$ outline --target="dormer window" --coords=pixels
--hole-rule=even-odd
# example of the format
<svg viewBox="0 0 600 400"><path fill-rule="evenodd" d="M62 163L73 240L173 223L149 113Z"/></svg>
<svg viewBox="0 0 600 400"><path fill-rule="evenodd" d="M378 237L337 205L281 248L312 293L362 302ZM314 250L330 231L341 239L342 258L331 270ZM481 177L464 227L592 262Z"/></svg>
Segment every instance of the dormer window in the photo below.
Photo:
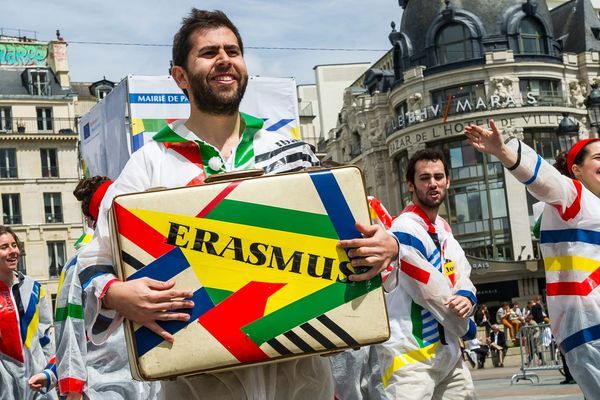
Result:
<svg viewBox="0 0 600 400"><path fill-rule="evenodd" d="M522 54L548 54L548 50L545 39L545 30L541 23L534 18L530 17L525 17L521 22L519 28L519 52Z"/></svg>
<svg viewBox="0 0 600 400"><path fill-rule="evenodd" d="M93 83L89 86L90 94L96 97L97 100L99 101L105 98L115 86L115 83L104 78L101 80Z"/></svg>
<svg viewBox="0 0 600 400"><path fill-rule="evenodd" d="M436 36L435 42L436 48L436 53L438 64L446 64L480 57L477 40L476 38L472 38L469 30L463 23L450 23L441 29Z"/></svg>
<svg viewBox="0 0 600 400"><path fill-rule="evenodd" d="M23 83L27 89L30 94L34 96L49 96L53 93L51 93L50 77L47 69L26 69L22 75Z"/></svg>

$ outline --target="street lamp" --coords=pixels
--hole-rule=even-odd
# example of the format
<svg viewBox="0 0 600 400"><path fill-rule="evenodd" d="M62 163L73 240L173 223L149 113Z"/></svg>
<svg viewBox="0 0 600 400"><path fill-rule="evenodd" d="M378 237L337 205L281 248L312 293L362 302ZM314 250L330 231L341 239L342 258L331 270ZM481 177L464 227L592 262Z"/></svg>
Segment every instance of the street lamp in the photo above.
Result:
<svg viewBox="0 0 600 400"><path fill-rule="evenodd" d="M598 84L595 83L591 85L591 92L587 97L584 102L588 112L590 120L590 125L597 131L600 125L600 89L598 88Z"/></svg>
<svg viewBox="0 0 600 400"><path fill-rule="evenodd" d="M563 118L561 120L556 130L557 137L558 135L560 151L562 152L567 151L578 141L579 127L579 122L575 123L569 116L569 113L562 113Z"/></svg>

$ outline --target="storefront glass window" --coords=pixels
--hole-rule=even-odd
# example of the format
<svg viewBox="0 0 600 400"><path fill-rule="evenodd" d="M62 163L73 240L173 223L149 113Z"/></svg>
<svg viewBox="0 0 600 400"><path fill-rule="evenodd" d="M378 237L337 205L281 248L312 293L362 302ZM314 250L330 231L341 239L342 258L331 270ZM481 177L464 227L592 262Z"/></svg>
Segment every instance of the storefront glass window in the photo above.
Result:
<svg viewBox="0 0 600 400"><path fill-rule="evenodd" d="M451 180L451 184L444 208L440 210L440 215L447 219L451 225L455 236L468 255L487 259L512 260L512 250L505 189L503 168L495 157L485 156L475 150L464 140L456 140L433 146L443 151L449 163Z"/></svg>

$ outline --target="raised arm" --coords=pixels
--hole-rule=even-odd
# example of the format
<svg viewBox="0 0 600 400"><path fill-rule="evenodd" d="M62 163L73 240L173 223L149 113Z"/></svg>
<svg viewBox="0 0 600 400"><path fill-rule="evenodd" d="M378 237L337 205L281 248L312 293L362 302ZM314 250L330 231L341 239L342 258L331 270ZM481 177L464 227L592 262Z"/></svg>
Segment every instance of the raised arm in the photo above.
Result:
<svg viewBox="0 0 600 400"><path fill-rule="evenodd" d="M530 147L515 138L510 138L504 141L493 120L490 120L490 130L477 126L467 126L464 131L468 141L478 151L496 156L500 161L517 180L526 185L531 194L539 200L555 206L565 218L569 217L569 211L581 196L581 184L563 175L555 168L548 163Z"/></svg>

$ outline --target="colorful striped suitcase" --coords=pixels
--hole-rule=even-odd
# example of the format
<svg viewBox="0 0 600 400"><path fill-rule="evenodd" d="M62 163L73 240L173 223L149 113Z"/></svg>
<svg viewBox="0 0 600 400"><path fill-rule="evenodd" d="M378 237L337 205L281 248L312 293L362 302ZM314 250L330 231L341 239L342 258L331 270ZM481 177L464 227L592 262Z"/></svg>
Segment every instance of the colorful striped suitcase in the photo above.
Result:
<svg viewBox="0 0 600 400"><path fill-rule="evenodd" d="M126 322L126 335L132 373L136 379L150 380L222 370L357 347L387 340L390 334L380 277L367 282L350 282L345 278L353 270L345 252L336 246L339 239L360 237L354 222L370 223L362 172L357 167L342 167L214 183L198 186L122 195L115 198L111 211L115 263L122 279L149 277L160 280L176 279L176 288L194 291L194 305L189 322L160 322L162 326L175 336L175 344L169 344L146 328L130 322Z"/></svg>

